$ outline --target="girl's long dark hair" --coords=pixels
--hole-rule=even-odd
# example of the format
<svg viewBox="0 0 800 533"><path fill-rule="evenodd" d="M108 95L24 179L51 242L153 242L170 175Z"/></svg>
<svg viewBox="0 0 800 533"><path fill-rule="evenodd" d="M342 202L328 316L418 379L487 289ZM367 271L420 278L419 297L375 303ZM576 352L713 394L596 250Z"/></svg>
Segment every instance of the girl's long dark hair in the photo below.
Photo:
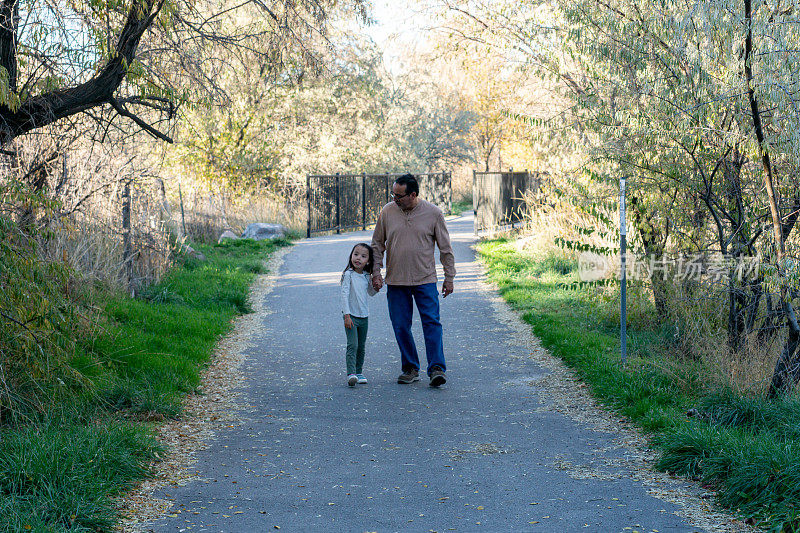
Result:
<svg viewBox="0 0 800 533"><path fill-rule="evenodd" d="M359 246L364 247L368 250L368 259L367 263L364 267L363 270L368 273L371 274L373 270L374 260L373 251L370 245L366 243L357 243L350 252L348 256L348 262L347 266L343 271L342 275L340 279L340 283L343 281L344 275L348 270L353 270L353 266L351 262L352 255L354 250Z"/></svg>

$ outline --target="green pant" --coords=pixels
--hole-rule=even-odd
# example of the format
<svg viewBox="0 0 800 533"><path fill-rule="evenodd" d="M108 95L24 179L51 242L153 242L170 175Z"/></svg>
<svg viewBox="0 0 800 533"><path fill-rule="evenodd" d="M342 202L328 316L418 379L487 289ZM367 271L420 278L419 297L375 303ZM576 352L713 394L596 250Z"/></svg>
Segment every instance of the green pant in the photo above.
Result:
<svg viewBox="0 0 800 533"><path fill-rule="evenodd" d="M365 354L365 348L368 326L368 317L363 318L351 316L353 327L349 329L345 328L347 341L346 358L347 374L358 374L362 373Z"/></svg>

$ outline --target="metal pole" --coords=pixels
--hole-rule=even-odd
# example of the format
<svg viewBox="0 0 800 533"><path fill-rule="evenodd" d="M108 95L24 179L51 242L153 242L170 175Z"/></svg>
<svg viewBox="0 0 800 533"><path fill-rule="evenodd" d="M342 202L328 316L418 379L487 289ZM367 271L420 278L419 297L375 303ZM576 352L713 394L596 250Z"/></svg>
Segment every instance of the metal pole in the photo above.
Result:
<svg viewBox="0 0 800 533"><path fill-rule="evenodd" d="M122 206L123 251L123 270L126 280L128 290L133 297L135 293L133 276L132 253L131 218L131 183L129 179L125 183L123 191Z"/></svg>
<svg viewBox="0 0 800 533"><path fill-rule="evenodd" d="M473 169L472 173L473 175L472 185L473 215L474 219L473 222L474 232L476 236L478 233L477 204L478 198L477 188L477 184L476 169Z"/></svg>
<svg viewBox="0 0 800 533"><path fill-rule="evenodd" d="M307 175L307 190L306 195L308 216L307 219L307 238L311 237L312 216L311 203L311 196L310 175Z"/></svg>
<svg viewBox="0 0 800 533"><path fill-rule="evenodd" d="M181 179L180 178L178 183L179 189L179 197L181 216L181 222L183 234L184 238L187 234L185 220L184 205L182 193Z"/></svg>
<svg viewBox="0 0 800 533"><path fill-rule="evenodd" d="M447 176L448 198L447 203L448 201L448 212L452 214L452 176L451 172L447 172ZM460 215L460 213L457 214Z"/></svg>
<svg viewBox="0 0 800 533"><path fill-rule="evenodd" d="M338 171L335 176L336 192L336 233L339 234L341 233L340 222L340 176Z"/></svg>
<svg viewBox="0 0 800 533"><path fill-rule="evenodd" d="M362 230L366 230L366 173L362 173Z"/></svg>
<svg viewBox="0 0 800 533"><path fill-rule="evenodd" d="M524 170L525 176L524 180L525 184L526 198L530 195L534 194L535 192L532 185L531 180L531 176L529 171L527 168ZM525 203L522 208L527 212L530 207ZM528 227L530 227L530 219L528 222Z"/></svg>
<svg viewBox="0 0 800 533"><path fill-rule="evenodd" d="M626 332L626 324L627 320L626 305L626 272L627 268L626 253L626 179L624 176L620 178L620 244L621 300L620 339L621 359L623 366L626 362L627 341Z"/></svg>

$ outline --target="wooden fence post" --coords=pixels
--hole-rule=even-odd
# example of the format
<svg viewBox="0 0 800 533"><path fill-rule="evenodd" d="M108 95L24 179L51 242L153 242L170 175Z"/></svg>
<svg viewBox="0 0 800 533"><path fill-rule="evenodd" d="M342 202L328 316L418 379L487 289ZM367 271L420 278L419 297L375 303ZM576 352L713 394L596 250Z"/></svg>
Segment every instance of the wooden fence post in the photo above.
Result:
<svg viewBox="0 0 800 533"><path fill-rule="evenodd" d="M473 221L474 232L476 236L478 235L479 225L479 220L477 215L479 198L478 190L477 177L477 173L476 169L473 169L473 184L472 188L473 204L473 211L474 223Z"/></svg>
<svg viewBox="0 0 800 533"><path fill-rule="evenodd" d="M182 181L180 178L178 183L179 189L179 197L181 216L181 224L183 232L183 237L187 237L187 234L185 221L184 204L183 200L181 183Z"/></svg>
<svg viewBox="0 0 800 533"><path fill-rule="evenodd" d="M366 173L362 173L362 192L361 196L362 200L362 230L366 230Z"/></svg>
<svg viewBox="0 0 800 533"><path fill-rule="evenodd" d="M336 192L336 233L339 234L341 233L340 222L340 174L337 172L335 176Z"/></svg>
<svg viewBox="0 0 800 533"><path fill-rule="evenodd" d="M452 213L452 172L447 172L446 174L448 193L448 200L447 198L448 206L448 212Z"/></svg>
<svg viewBox="0 0 800 533"><path fill-rule="evenodd" d="M122 221L123 243L123 272L125 276L128 289L132 296L134 295L133 279L132 256L131 227L131 202L130 181L126 181L123 191L122 204Z"/></svg>
<svg viewBox="0 0 800 533"><path fill-rule="evenodd" d="M307 188L306 192L307 210L307 238L311 237L312 214L311 203L311 194L310 175L307 175Z"/></svg>
<svg viewBox="0 0 800 533"><path fill-rule="evenodd" d="M475 215L477 212L477 180L476 171L474 168L472 172L473 174L473 178L472 182L473 186L472 188L473 196L473 210Z"/></svg>

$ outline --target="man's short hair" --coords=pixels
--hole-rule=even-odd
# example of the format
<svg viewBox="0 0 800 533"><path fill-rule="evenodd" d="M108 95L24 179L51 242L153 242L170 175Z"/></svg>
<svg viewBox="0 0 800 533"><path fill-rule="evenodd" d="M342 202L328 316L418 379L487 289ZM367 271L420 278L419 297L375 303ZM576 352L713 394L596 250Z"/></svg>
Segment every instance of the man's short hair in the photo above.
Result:
<svg viewBox="0 0 800 533"><path fill-rule="evenodd" d="M419 185L414 175L409 173L401 176L397 178L394 182L398 185L406 187L405 191L407 195L408 194L415 193L419 196Z"/></svg>

